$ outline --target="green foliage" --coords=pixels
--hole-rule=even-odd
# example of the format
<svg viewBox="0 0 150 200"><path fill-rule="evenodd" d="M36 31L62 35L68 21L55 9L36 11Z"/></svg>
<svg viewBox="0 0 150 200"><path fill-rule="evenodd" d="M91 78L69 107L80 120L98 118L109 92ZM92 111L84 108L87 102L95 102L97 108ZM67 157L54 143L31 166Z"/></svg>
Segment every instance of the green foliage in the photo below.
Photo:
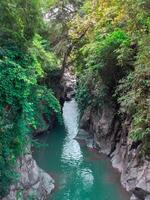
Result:
<svg viewBox="0 0 150 200"><path fill-rule="evenodd" d="M29 123L34 122L30 125L32 125L33 129L41 128L41 129L45 127L47 125L45 121L44 119L43 121L43 113L46 117L47 121L51 122L51 118L53 114L54 113L55 113L59 122L61 123L61 108L59 103L51 89L49 89L45 86L36 86L32 91L32 97L31 95L29 101L33 103L30 104L30 109L28 110L31 110L28 114ZM32 116L31 114L32 112Z"/></svg>
<svg viewBox="0 0 150 200"><path fill-rule="evenodd" d="M50 52L48 48L48 42L46 40L42 39L42 37L40 35L36 34L33 39L33 45L30 51L31 51L31 53L34 57L38 64L40 64L39 69L42 69L44 73L45 72L48 75L52 73L54 71L59 69L60 63L59 61L54 54L55 53Z"/></svg>
<svg viewBox="0 0 150 200"><path fill-rule="evenodd" d="M39 68L40 64L36 58L36 60L29 55L19 55L21 54L16 52L10 51L5 51L5 54L1 57L0 66L0 89L1 87L0 96L0 114L2 123L1 126L1 142L0 159L2 164L0 166L0 170L2 174L1 179L1 195L5 194L3 190L4 185L4 191L7 187L8 183L14 178L12 168L13 163L18 156L22 153L24 148L26 144L26 135L33 129L38 128L39 123L41 127L42 114L46 112L50 119L50 117L52 112L56 112L59 119L61 119L60 115L61 109L59 104L52 91L45 86L40 86L37 82L39 77L41 77L43 69ZM4 149L7 153L7 157L5 154ZM41 116L41 119L38 118ZM4 183L7 182L7 185Z"/></svg>
<svg viewBox="0 0 150 200"><path fill-rule="evenodd" d="M123 67L120 67L118 62L119 52L120 46L124 44L128 44L129 42L127 37L123 31L119 30L117 30L101 38L97 38L99 39L94 42L90 43L90 46L88 46L88 55L86 59L87 66L88 68L90 67L100 75L104 84L109 86L111 85L115 85L116 83L120 78L123 74ZM84 51L86 50L85 48Z"/></svg>
<svg viewBox="0 0 150 200"><path fill-rule="evenodd" d="M86 74L82 74L82 78L81 76L80 79L79 78L78 83L76 89L77 90L76 95L76 99L80 108L81 112L83 112L86 107L91 104L91 100L92 100L90 93L90 91L88 87L88 83L90 82L89 80L90 76Z"/></svg>
<svg viewBox="0 0 150 200"><path fill-rule="evenodd" d="M23 0L15 0L9 1L11 0L5 0L7 1L2 0L0 6L0 14L1 12L0 23L1 27L0 40L1 45L4 45L12 47L14 45L16 45L20 48L25 48L26 45L30 45L30 41L31 41L33 37L35 32L40 28L41 30L42 24L42 15L40 5L40 0L29 0L31 1Z"/></svg>
<svg viewBox="0 0 150 200"><path fill-rule="evenodd" d="M144 151L147 152L150 141L150 91L150 42L150 8L148 0L138 0L116 1L112 0L108 1L102 0L94 1L96 0L89 1L87 0L83 7L82 12L77 14L71 24L70 36L73 41L83 34L85 34L72 53L72 57L75 61L75 64L78 77L77 99L81 108L86 108L88 105L100 107L105 104L111 101L120 107L119 112L120 117L128 115L132 117L131 129L129 135L135 141L141 141Z"/></svg>
<svg viewBox="0 0 150 200"><path fill-rule="evenodd" d="M137 141L142 140L144 141L144 145L148 142L147 137L149 136L150 130L150 114L149 116L150 110L150 100L149 96L150 86L150 73L149 66L150 62L148 56L148 52L150 48L149 49L148 41L149 35L147 38L145 37L140 47L135 64L135 70L128 75L125 79L121 81L116 92L119 94L118 102L119 102L121 106L120 109L121 112L127 112L133 116L133 120L132 124L131 133L130 133L133 140Z"/></svg>
<svg viewBox="0 0 150 200"><path fill-rule="evenodd" d="M90 104L95 107L97 106L101 106L108 102L107 98L110 98L118 82L126 73L128 66L126 63L123 67L119 60L121 57L121 50L125 45L125 47L129 46L130 42L128 38L124 32L120 30L117 30L113 32L106 35L102 37L96 37L96 41L95 39L86 44L81 48L80 53L82 52L83 63L85 63L85 68L78 71L80 78L78 86L77 95L77 99L80 105L85 108L86 106ZM126 60L126 58L123 59Z"/></svg>
<svg viewBox="0 0 150 200"><path fill-rule="evenodd" d="M7 194L10 184L18 180L19 176L15 171L17 158L24 153L26 146L27 146L29 134L40 128L44 128L46 122L43 118L43 115L46 115L46 119L50 124L52 115L55 113L59 121L61 121L61 109L59 103L51 89L47 86L43 80L50 75L52 76L54 71L58 69L59 62L54 54L50 52L47 40L43 39L43 37L39 35L38 29L43 26L42 14L40 8L41 2L33 0L27 1L18 0L16 1L11 1L7 0L1 2L0 7L1 14L0 21L1 28L0 39L0 199Z"/></svg>

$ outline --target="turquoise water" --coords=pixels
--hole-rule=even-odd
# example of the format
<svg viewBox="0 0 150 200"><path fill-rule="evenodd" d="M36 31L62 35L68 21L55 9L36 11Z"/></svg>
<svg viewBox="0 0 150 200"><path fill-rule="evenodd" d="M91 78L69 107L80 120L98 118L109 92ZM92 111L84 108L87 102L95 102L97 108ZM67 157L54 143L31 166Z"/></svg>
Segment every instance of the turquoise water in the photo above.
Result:
<svg viewBox="0 0 150 200"><path fill-rule="evenodd" d="M73 100L70 102L66 102L63 109L64 126L59 126L54 129L44 136L40 137L40 142L48 144L48 147L43 147L38 150L33 154L39 166L52 175L56 182L56 187L54 193L48 198L51 200L129 200L128 194L124 191L119 182L118 173L112 168L109 160L103 155L99 155L95 152L87 148L84 143L79 144L74 138L76 136L78 129L78 109L75 101Z"/></svg>

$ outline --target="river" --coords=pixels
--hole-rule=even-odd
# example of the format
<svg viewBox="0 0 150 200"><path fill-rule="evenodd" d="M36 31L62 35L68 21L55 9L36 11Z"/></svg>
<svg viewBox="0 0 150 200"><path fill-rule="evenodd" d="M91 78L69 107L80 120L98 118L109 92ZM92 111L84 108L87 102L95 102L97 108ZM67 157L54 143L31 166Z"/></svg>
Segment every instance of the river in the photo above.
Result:
<svg viewBox="0 0 150 200"><path fill-rule="evenodd" d="M75 100L69 102L65 102L63 109L63 113L64 125L55 127L50 133L44 135L39 138L40 143L46 143L48 147L42 147L34 152L34 156L39 166L52 175L55 180L56 187L54 192L49 198L49 200L129 200L129 194L125 192L121 185L119 181L119 175L111 166L109 159L102 155L99 155L97 152L90 149L83 143L80 143L74 139L78 131L78 109Z"/></svg>

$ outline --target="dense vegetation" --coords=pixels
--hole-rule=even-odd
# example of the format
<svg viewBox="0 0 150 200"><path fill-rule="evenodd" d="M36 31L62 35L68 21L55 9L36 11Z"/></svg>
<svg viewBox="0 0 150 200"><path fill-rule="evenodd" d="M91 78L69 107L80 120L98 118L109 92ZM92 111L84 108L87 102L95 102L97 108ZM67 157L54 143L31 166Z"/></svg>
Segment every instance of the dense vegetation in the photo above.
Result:
<svg viewBox="0 0 150 200"><path fill-rule="evenodd" d="M50 74L51 76L57 70L59 70L59 61L56 57L50 50L49 42L46 39L45 33L47 29L46 25L43 20L42 8L44 8L44 4L39 0L32 0L28 1L20 0L2 0L0 4L0 25L1 29L0 36L0 198L5 195L6 195L9 185L17 179L19 175L16 175L15 168L16 160L24 151L29 142L29 134L36 130L45 126L45 122L43 119L43 112L47 119L50 123L52 113L55 112L60 120L60 113L61 109L58 101L53 92L44 82L45 77Z"/></svg>
<svg viewBox="0 0 150 200"><path fill-rule="evenodd" d="M11 183L17 180L18 176L15 172L16 160L25 150L31 133L46 126L43 114L50 123L53 112L60 119L61 108L52 88L50 79L59 72L63 73L65 68L73 65L78 78L77 92L76 96L81 112L90 105L96 108L100 108L105 104L110 104L117 105L120 117L128 115L132 118L132 123L130 135L133 140L142 142L143 149L147 154L150 137L150 7L149 0L107 0L75 0L1 0L0 7L0 25L1 29L0 36L0 198L6 194Z"/></svg>
<svg viewBox="0 0 150 200"><path fill-rule="evenodd" d="M150 5L148 0L133 0L121 1L113 0L107 1L103 0L94 1L86 1L80 11L70 23L71 25L70 34L72 41L76 40L83 32L85 34L81 41L76 45L72 54L72 58L75 62L76 70L78 77L77 100L82 111L89 105L98 108L102 107L105 104L112 103L120 107L119 110L120 117L130 116L132 119L131 130L129 136L135 141L141 141L144 152L148 152L150 133L150 53Z"/></svg>

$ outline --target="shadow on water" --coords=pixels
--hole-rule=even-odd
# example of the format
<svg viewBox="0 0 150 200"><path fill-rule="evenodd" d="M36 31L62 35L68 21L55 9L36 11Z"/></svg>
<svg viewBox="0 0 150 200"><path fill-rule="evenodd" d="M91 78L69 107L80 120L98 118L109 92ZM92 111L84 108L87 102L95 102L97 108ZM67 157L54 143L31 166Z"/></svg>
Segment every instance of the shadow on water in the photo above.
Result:
<svg viewBox="0 0 150 200"><path fill-rule="evenodd" d="M39 166L52 175L55 180L56 187L54 192L48 199L55 200L129 200L129 195L121 186L118 173L111 167L111 164L105 155L100 155L96 152L88 149L84 143L80 143L74 139L78 131L78 110L76 102L73 100L70 102L66 102L63 109L64 126L58 126L46 135L40 137L40 142L49 144L46 148L42 147L34 152L34 156Z"/></svg>

